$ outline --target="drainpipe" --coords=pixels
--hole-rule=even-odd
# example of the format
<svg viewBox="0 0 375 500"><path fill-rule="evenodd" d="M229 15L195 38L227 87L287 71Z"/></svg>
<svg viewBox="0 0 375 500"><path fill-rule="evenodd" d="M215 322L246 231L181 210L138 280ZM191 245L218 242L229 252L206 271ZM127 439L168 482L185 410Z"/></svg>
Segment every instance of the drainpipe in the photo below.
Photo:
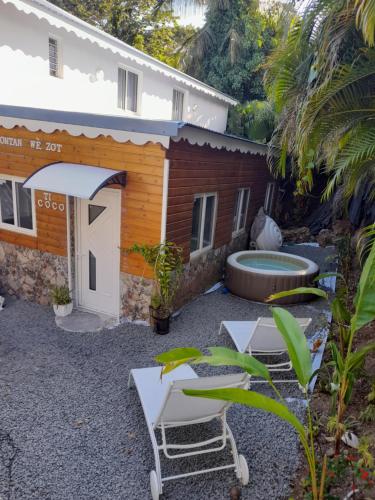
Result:
<svg viewBox="0 0 375 500"><path fill-rule="evenodd" d="M164 161L163 188L162 206L161 229L161 243L164 243L166 240L166 226L167 220L168 198L169 175L170 160L166 159Z"/></svg>
<svg viewBox="0 0 375 500"><path fill-rule="evenodd" d="M73 291L72 276L71 254L71 218L70 203L70 199L68 195L66 195L66 205L67 227L67 247L68 269L68 286L70 291Z"/></svg>

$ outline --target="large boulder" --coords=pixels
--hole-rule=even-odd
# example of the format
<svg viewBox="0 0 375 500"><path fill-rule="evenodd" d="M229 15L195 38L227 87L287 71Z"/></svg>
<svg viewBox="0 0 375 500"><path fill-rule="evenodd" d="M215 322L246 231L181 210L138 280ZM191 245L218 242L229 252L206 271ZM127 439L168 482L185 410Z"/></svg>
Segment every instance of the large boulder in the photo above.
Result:
<svg viewBox="0 0 375 500"><path fill-rule="evenodd" d="M283 241L281 232L275 221L270 217L265 214L263 208L261 208L254 220L251 230L251 240L253 244L259 250L278 251L282 245Z"/></svg>

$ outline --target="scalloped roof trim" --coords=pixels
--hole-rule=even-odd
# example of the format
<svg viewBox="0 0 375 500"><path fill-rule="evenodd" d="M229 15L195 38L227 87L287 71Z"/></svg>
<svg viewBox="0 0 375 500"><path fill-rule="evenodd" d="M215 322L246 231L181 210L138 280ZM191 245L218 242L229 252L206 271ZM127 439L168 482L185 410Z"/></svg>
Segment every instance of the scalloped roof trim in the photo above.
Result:
<svg viewBox="0 0 375 500"><path fill-rule="evenodd" d="M19 127L25 127L28 131L35 132L42 132L50 134L57 131L62 132L66 132L70 135L76 137L83 136L90 139L94 139L100 137L109 137L119 143L130 143L141 146L149 143L158 144L167 149L169 146L169 136L164 136L117 130L77 125L64 124L55 122L45 122L34 120L6 117L0 116L0 127L10 130Z"/></svg>

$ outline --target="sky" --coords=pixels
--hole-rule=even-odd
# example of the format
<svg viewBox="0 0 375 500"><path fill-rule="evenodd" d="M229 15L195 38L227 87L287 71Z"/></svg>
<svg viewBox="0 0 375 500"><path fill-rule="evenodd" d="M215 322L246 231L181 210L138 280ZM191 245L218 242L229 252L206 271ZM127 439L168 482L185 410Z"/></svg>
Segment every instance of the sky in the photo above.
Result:
<svg viewBox="0 0 375 500"><path fill-rule="evenodd" d="M202 27L204 23L204 13L202 12L203 13L199 13L193 14L195 13L189 13L188 15L182 16L181 15L180 20L181 24L186 25L191 24L196 27Z"/></svg>
<svg viewBox="0 0 375 500"><path fill-rule="evenodd" d="M194 8L185 9L180 12L182 13L177 13L180 17L180 22L184 25L191 24L196 27L202 27L204 24L204 9ZM268 0L260 0L260 4L264 4L267 5ZM298 3L303 5L307 0L299 0ZM280 0L283 1L288 1L286 0Z"/></svg>

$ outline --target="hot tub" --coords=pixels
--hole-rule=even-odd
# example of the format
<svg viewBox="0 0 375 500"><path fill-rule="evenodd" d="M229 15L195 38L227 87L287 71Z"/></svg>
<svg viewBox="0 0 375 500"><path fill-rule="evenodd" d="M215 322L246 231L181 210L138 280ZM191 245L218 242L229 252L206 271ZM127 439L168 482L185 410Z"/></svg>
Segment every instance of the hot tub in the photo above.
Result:
<svg viewBox="0 0 375 500"><path fill-rule="evenodd" d="M282 291L310 285L314 277L318 274L319 270L317 264L310 260L299 256L282 252L270 251L242 251L230 255L227 260L226 273L226 287L234 294L249 300L260 301L264 302L271 294ZM313 296L308 294L300 294L281 299L272 303L287 304L300 302L311 300Z"/></svg>

